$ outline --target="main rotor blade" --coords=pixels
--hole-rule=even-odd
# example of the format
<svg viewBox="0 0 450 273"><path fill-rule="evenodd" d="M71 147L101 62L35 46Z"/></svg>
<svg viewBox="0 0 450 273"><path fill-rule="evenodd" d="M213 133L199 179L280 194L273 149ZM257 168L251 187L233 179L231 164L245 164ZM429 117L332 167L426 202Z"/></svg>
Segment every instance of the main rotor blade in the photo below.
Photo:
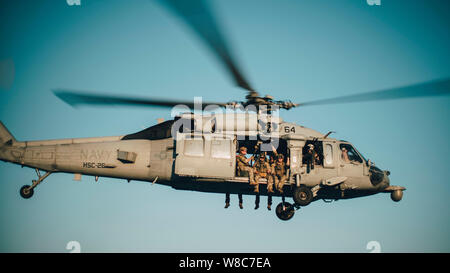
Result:
<svg viewBox="0 0 450 273"><path fill-rule="evenodd" d="M371 101L401 99L419 97L426 97L448 95L450 94L450 77L445 79L435 80L417 84L394 88L371 92L344 96L340 97L310 101L310 102L299 103L298 106L304 106L321 105L332 104L347 103Z"/></svg>
<svg viewBox="0 0 450 273"><path fill-rule="evenodd" d="M159 0L162 4L178 16L201 38L222 63L234 79L236 85L249 91L254 91L238 66L236 60L235 60L225 37L207 4L202 0L192 0L188 1L184 0Z"/></svg>
<svg viewBox="0 0 450 273"><path fill-rule="evenodd" d="M58 89L53 91L56 96L68 104L74 107L81 105L112 105L135 106L146 106L163 107L186 106L192 110L196 106L198 107L194 102L169 100L164 99L152 98L135 98L105 95L70 91ZM219 107L225 107L226 103L202 102L201 104L202 110L207 106L215 105Z"/></svg>

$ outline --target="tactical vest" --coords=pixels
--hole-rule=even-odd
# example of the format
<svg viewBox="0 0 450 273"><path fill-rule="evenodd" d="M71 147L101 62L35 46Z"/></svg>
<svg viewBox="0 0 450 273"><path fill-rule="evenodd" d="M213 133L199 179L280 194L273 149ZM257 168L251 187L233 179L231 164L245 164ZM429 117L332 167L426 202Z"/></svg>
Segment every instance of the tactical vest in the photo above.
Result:
<svg viewBox="0 0 450 273"><path fill-rule="evenodd" d="M276 162L274 165L274 171L277 176L283 176L285 173L285 164L283 161L282 163Z"/></svg>
<svg viewBox="0 0 450 273"><path fill-rule="evenodd" d="M266 161L262 162L261 162L258 160L255 164L255 170L256 168L257 172L262 173L266 173L268 172L270 167L268 163Z"/></svg>

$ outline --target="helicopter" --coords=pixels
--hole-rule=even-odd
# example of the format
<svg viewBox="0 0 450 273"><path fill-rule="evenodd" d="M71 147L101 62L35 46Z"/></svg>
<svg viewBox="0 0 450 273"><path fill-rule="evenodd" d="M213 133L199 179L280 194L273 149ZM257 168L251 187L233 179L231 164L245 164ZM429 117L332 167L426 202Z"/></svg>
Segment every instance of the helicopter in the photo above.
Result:
<svg viewBox="0 0 450 273"><path fill-rule="evenodd" d="M53 173L73 173L76 180L80 180L82 175L93 176L97 182L100 177L106 177L149 182L172 187L172 189L223 194L232 194L282 197L282 201L277 205L275 212L278 218L285 221L292 219L296 211L318 200L328 201L363 197L381 193L390 193L391 199L396 202L402 200L405 187L390 184L389 171L381 169L367 159L348 141L331 138L332 131L325 134L292 122L286 122L279 115L279 111L308 106L446 95L450 94L450 78L441 79L371 92L297 103L286 100L277 100L271 95L262 96L252 86L242 72L210 8L205 1L161 0L161 4L187 25L206 45L230 75L236 85L248 93L243 101L220 102L182 101L157 98L134 98L126 96L112 96L90 92L65 89L53 90L55 95L63 101L74 107L84 105L112 105L162 107L171 108L183 105L185 111L175 116L172 120L162 121L146 129L133 133L119 136L28 141L18 141L4 124L0 122L0 160L35 169L38 178L20 188L20 196L26 199L33 197L35 188ZM248 174L237 172L236 153L243 147L247 148L248 154L282 154L289 165L287 169L287 180L282 191L268 192L268 178L260 178L260 192L255 193L249 183ZM306 156L310 151L315 155L313 160L308 160ZM292 198L292 203L288 202L284 198Z"/></svg>

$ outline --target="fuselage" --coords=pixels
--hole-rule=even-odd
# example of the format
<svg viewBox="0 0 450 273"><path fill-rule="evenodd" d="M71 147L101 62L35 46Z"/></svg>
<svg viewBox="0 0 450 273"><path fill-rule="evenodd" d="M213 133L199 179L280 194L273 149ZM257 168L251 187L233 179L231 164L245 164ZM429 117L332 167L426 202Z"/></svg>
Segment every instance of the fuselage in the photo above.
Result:
<svg viewBox="0 0 450 273"><path fill-rule="evenodd" d="M18 141L13 138L0 144L0 160L54 173L59 172L98 177L107 177L156 183L170 186L176 189L220 193L254 194L248 183L248 178L236 176L236 152L239 146L256 144L260 138L259 128L253 131L247 126L233 125L233 131L219 130L215 127L214 131L198 132L194 130L174 131L173 128L177 121L171 120L156 125L137 133L123 136L36 141ZM348 148L352 147L350 143L328 138L316 131L294 124L281 121L274 125L277 130L276 141L272 142L290 159L285 195L290 196L294 187L302 185L312 188L318 185L328 185L319 190L316 198L337 199L358 197L374 194L385 190L389 185L389 180L385 172L371 166L354 150L356 161L343 163L339 149L344 146ZM304 163L305 149L313 142L321 153L320 164L309 165ZM266 178L260 181L262 186L261 195L266 195ZM3 133L3 141L8 137L8 133ZM191 149L195 139L196 150ZM1 130L8 130L3 125Z"/></svg>

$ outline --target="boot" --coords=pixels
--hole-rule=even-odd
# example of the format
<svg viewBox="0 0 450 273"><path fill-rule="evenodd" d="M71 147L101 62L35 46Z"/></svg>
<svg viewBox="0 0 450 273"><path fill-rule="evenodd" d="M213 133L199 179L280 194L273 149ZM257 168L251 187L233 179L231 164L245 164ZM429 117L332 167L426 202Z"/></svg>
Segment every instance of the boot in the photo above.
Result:
<svg viewBox="0 0 450 273"><path fill-rule="evenodd" d="M241 203L239 203L239 208L242 209L243 209L243 204Z"/></svg>
<svg viewBox="0 0 450 273"><path fill-rule="evenodd" d="M224 208L227 209L230 205L229 201L228 203L227 201Z"/></svg>
<svg viewBox="0 0 450 273"><path fill-rule="evenodd" d="M270 212L271 208L271 204L268 204L267 207L267 208Z"/></svg>

